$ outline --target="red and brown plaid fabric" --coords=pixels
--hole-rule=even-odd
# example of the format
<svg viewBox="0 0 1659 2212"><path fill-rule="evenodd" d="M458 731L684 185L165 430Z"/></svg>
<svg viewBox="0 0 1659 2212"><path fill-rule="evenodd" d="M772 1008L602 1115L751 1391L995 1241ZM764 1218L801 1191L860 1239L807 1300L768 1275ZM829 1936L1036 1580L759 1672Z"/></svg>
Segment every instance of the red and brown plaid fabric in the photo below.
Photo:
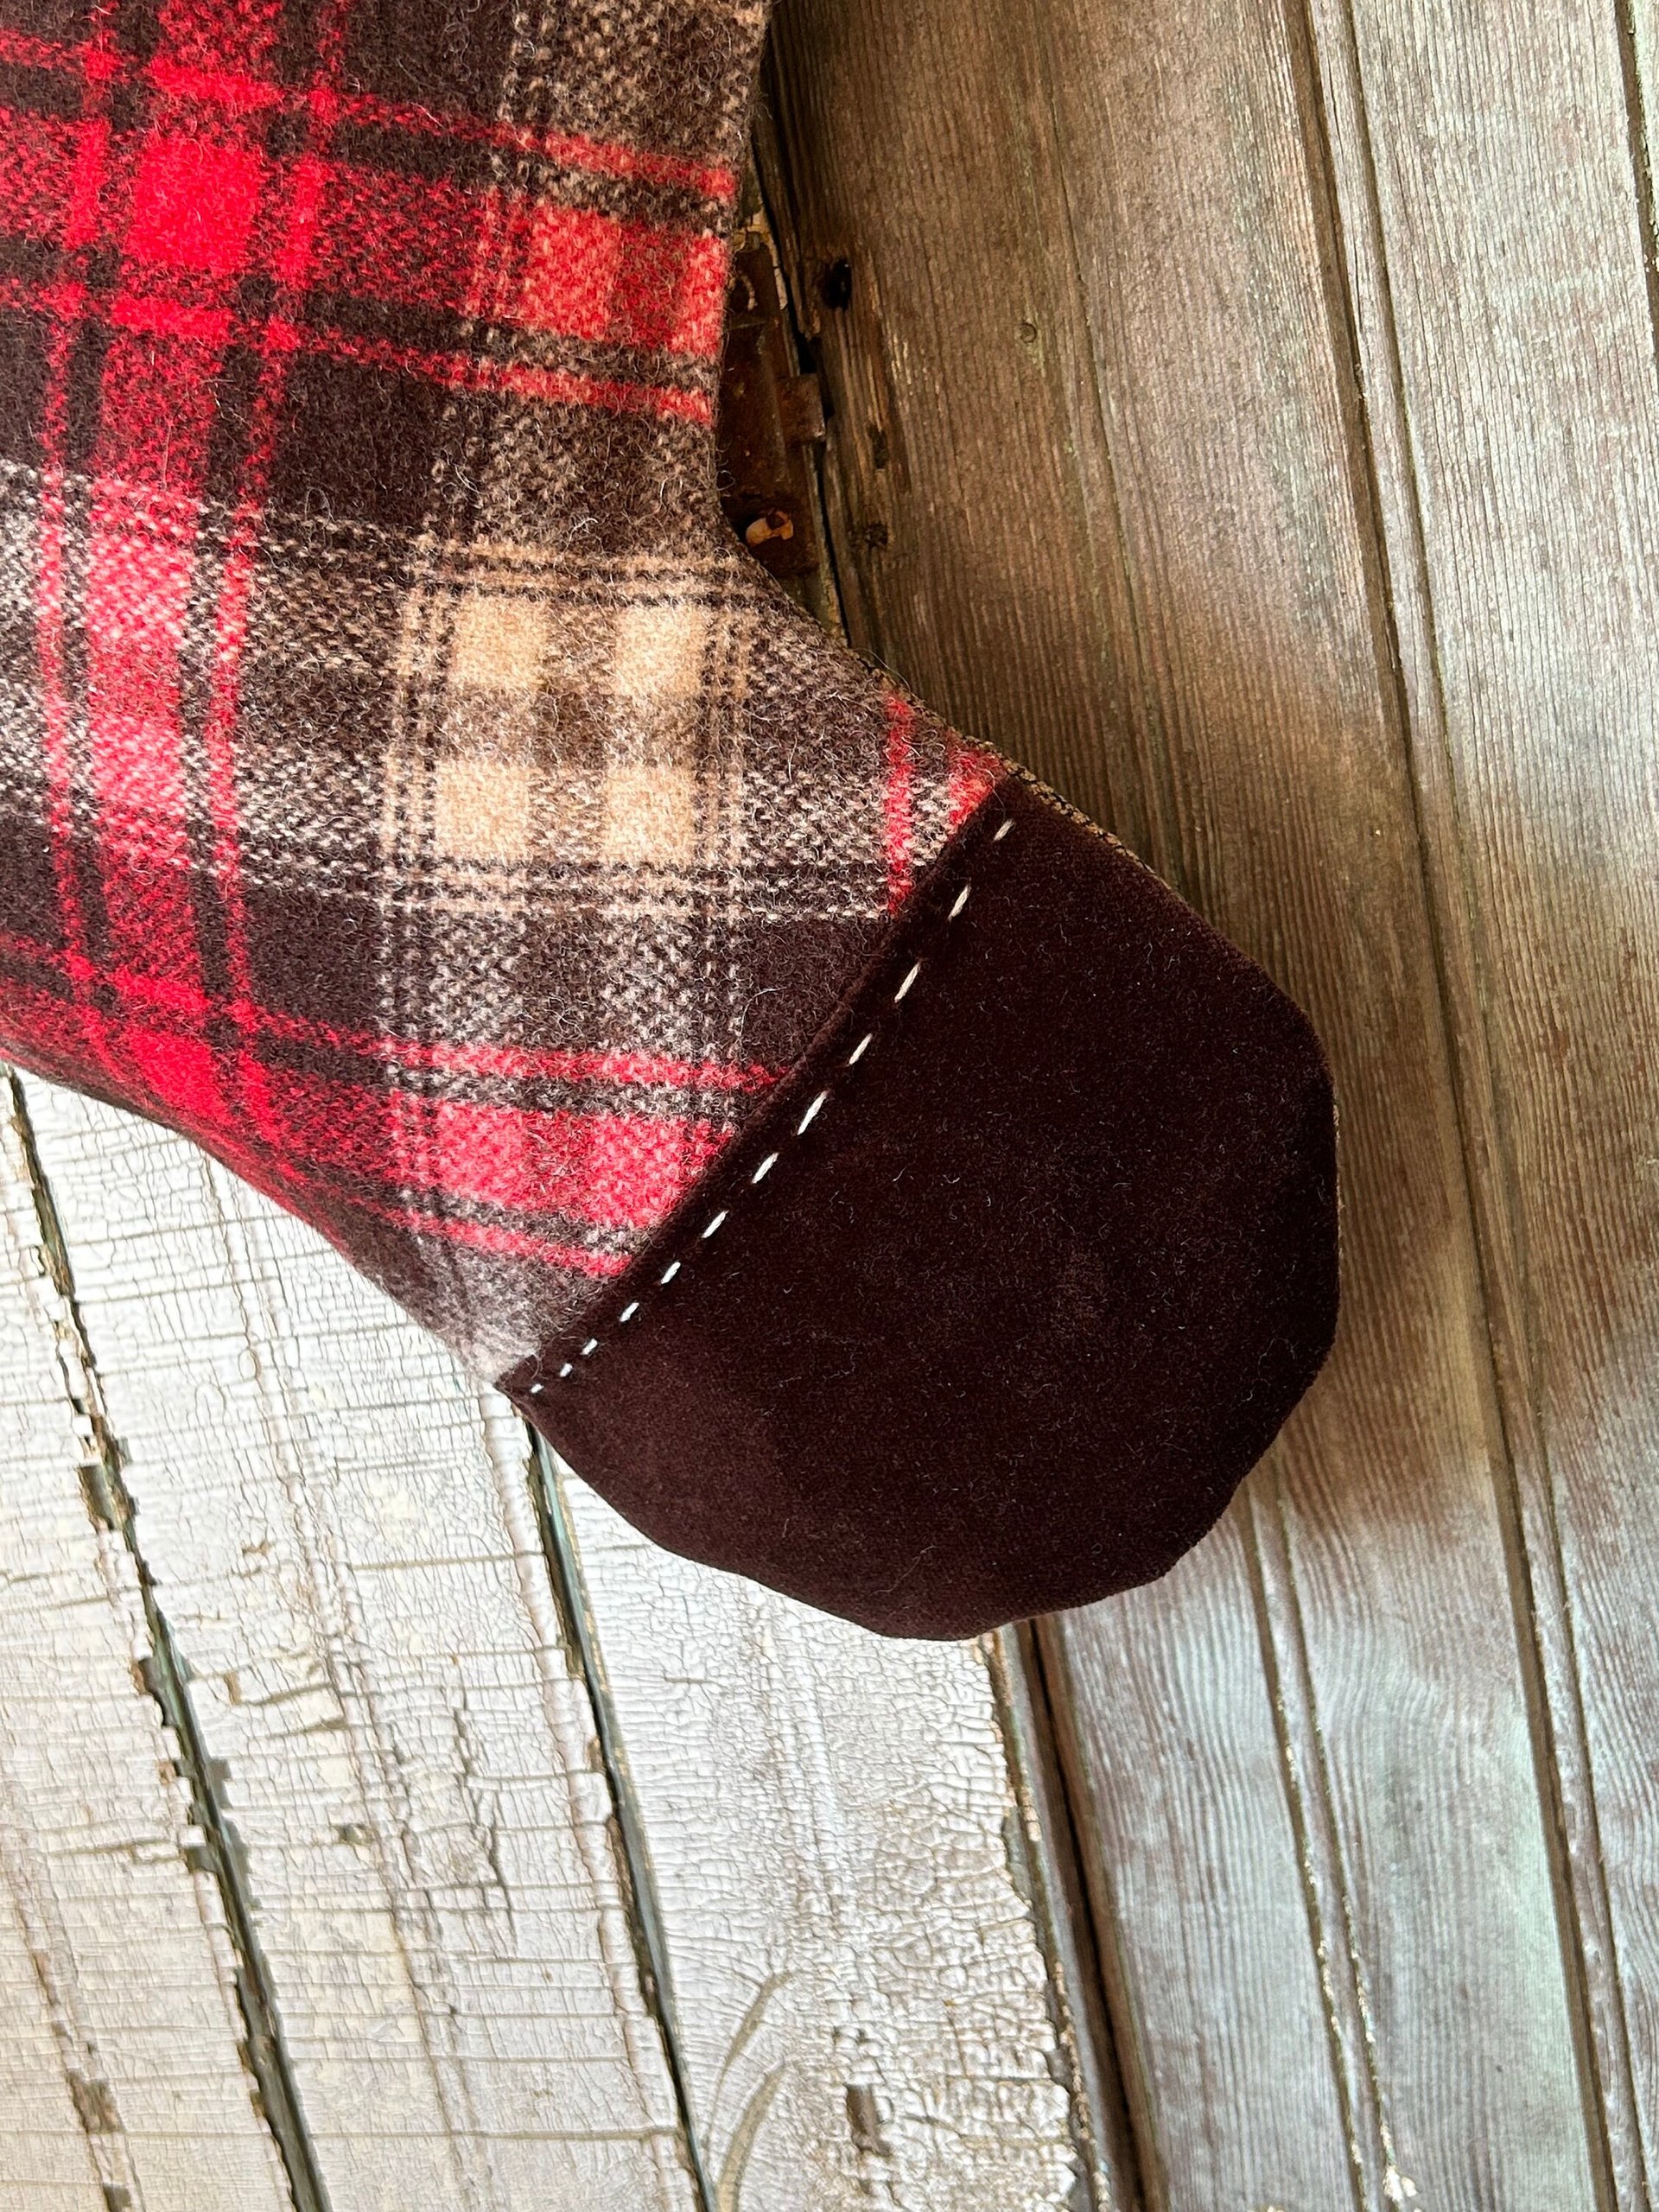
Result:
<svg viewBox="0 0 1659 2212"><path fill-rule="evenodd" d="M516 15L500 0L3 0L0 48L0 1051L185 1131L327 1235L411 1310L492 1375L582 1316L810 1041L928 863L1003 772L833 647L730 542L714 503L711 428L735 174L764 7L730 0L557 0Z"/></svg>

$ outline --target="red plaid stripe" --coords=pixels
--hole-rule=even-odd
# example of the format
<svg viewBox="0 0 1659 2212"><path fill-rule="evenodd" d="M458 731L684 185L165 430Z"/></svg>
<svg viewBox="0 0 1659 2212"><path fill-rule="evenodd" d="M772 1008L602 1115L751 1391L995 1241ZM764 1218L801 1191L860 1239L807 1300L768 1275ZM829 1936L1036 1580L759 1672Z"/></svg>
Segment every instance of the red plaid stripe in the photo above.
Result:
<svg viewBox="0 0 1659 2212"><path fill-rule="evenodd" d="M603 143L575 134L548 132L455 111L444 112L346 91L300 90L220 68L187 67L168 55L143 63L97 42L57 43L0 26L0 63L67 75L83 81L141 84L200 104L244 111L325 112L329 118L407 136L530 156L574 170L682 189L727 207L737 198L738 181L733 169L626 145Z"/></svg>
<svg viewBox="0 0 1659 2212"><path fill-rule="evenodd" d="M454 0L462 42L487 15L497 114L389 100L353 0L96 0L81 40L0 34L0 379L26 360L0 474L0 1043L25 1062L169 1122L309 1221L449 1339L498 1372L625 1266L809 1040L925 868L1001 772L795 621L708 523L708 443L740 105L719 73L744 66L755 24L734 0L563 0L531 40L499 0ZM550 127L539 70L559 44L617 37L616 8L703 60L704 81L652 94L678 121L652 145L626 72L567 90L571 130Z"/></svg>
<svg viewBox="0 0 1659 2212"><path fill-rule="evenodd" d="M364 1181L433 1192L450 1200L479 1203L523 1217L557 1212L575 1222L626 1228L651 1227L662 1219L721 1149L725 1133L704 1123L605 1112L540 1112L450 1097L429 1098L399 1090L377 1090L277 1073L261 1076L266 1118L282 1133L285 1153L315 1166L340 1169Z"/></svg>
<svg viewBox="0 0 1659 2212"><path fill-rule="evenodd" d="M275 355L306 351L460 388L494 387L545 402L711 419L707 392L640 380L571 375L535 362L365 335L305 313L306 297L428 310L531 338L544 333L708 363L718 356L726 277L726 245L715 232L619 219L537 198L328 159L318 149L344 116L364 109L322 77L302 104L312 141L305 153L277 160L262 149L270 113L296 107L298 96L249 73L187 67L165 48L141 73L153 108L143 134L99 132L96 180L88 176L86 124L0 109L0 236L60 245L83 257L103 246L122 252L124 281L112 299L100 300L82 283L9 281L0 298L68 323L98 315L119 329L222 353L233 339ZM30 41L30 61L77 73L88 118L105 106L123 60L98 42L54 48ZM257 318L239 314L236 297L245 279L273 276L290 302ZM620 169L620 149L590 149L595 161ZM397 111L367 103L386 124Z"/></svg>
<svg viewBox="0 0 1659 2212"><path fill-rule="evenodd" d="M118 247L128 260L127 287L106 310L124 327L226 342L236 328L253 341L258 326L241 323L232 307L177 298L169 272L188 270L226 280L269 272L291 290L435 310L497 325L711 360L719 353L728 258L722 239L710 233L637 223L515 195L317 157L274 162L253 149L213 144L199 135L204 118L260 112L184 101L189 127L108 145L86 245ZM81 127L0 107L0 235L53 244L64 239L80 176ZM328 348L340 334L270 316L278 346ZM65 311L74 296L62 284L34 289L38 309ZM510 286L480 286L480 271L493 263L513 276ZM459 361L444 372L448 381L464 377Z"/></svg>
<svg viewBox="0 0 1659 2212"><path fill-rule="evenodd" d="M414 377L452 391L500 391L532 403L590 409L618 414L644 413L708 427L714 419L710 400L704 391L576 374L525 363L425 348L295 323L283 317L270 316L251 333L226 310L204 310L131 295L117 302L99 302L82 287L30 284L0 276L0 309L41 315L69 328L88 321L100 321L141 334L199 341L222 354L232 341L250 340L269 354L305 354L358 365L395 377Z"/></svg>
<svg viewBox="0 0 1659 2212"><path fill-rule="evenodd" d="M327 1194L337 1208L359 1209L435 1232L441 1219L488 1249L496 1237L531 1237L529 1224L555 1217L594 1229L650 1230L665 1217L721 1148L730 1128L670 1111L552 1110L310 1076L248 1061L235 1111L226 1111L223 1058L188 1027L131 1018L105 1027L105 1069L118 1077L122 1091L229 1159L250 1179L286 1196ZM403 1045L397 1057L412 1067L446 1065L452 1071L505 1076L522 1084L526 1066L556 1080L667 1092L714 1078L731 1090L766 1088L750 1071L706 1070L621 1055L541 1056ZM0 975L0 1031L27 1040L27 1055L71 1082L82 1078L86 1037L84 1012L54 995ZM620 1255L600 1248L561 1244L562 1265L594 1274L614 1273ZM387 1188L444 1199L446 1213L388 1205ZM363 1058L390 1058L391 1040L364 1040ZM263 1026L278 1033L287 1026L267 1014ZM245 1141L251 1126L258 1131L257 1147Z"/></svg>
<svg viewBox="0 0 1659 2212"><path fill-rule="evenodd" d="M555 1051L372 1034L296 1016L248 1000L216 1000L173 977L149 976L73 959L42 944L0 931L0 963L58 976L81 986L107 986L139 1020L162 1033L195 1033L222 1020L280 1041L412 1075L423 1072L497 1078L510 1084L573 1084L762 1095L787 1071L780 1067L680 1059L659 1054L631 1052ZM52 1001L43 995L33 1002L41 1008Z"/></svg>
<svg viewBox="0 0 1659 2212"><path fill-rule="evenodd" d="M908 702L895 696L887 704L887 785L884 810L884 824L889 909L896 912L913 888L914 849L913 787L916 764L912 739L914 715Z"/></svg>

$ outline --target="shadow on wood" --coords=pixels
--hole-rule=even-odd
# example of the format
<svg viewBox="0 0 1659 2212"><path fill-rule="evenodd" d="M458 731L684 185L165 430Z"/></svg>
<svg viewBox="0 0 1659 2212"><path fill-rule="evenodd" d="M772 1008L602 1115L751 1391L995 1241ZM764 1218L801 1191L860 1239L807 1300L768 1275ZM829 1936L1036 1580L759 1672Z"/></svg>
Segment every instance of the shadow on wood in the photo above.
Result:
<svg viewBox="0 0 1659 2212"><path fill-rule="evenodd" d="M1631 1977L1611 1970L1613 1921L1651 1958L1635 1812L1652 1813L1652 1775L1620 1746L1654 1701L1627 1657L1586 1705L1573 1639L1617 1611L1654 1649L1630 1470L1655 1463L1652 1100L1656 1014L1651 706L1659 453L1637 213L1613 29L1580 7L1476 28L1441 6L1116 10L1096 0L1014 0L996 10L787 0L774 54L772 199L830 405L827 499L854 637L936 703L1098 812L1310 1007L1332 1052L1343 1111L1347 1306L1333 1363L1217 1538L1158 1589L1045 1631L1070 1704L1073 1771L1149 2199L1185 2206L1382 2195L1496 2204L1641 2192L1638 2112L1659 2094L1651 2037L1630 2038ZM1597 1806L1618 1815L1625 1864L1599 1867Z"/></svg>

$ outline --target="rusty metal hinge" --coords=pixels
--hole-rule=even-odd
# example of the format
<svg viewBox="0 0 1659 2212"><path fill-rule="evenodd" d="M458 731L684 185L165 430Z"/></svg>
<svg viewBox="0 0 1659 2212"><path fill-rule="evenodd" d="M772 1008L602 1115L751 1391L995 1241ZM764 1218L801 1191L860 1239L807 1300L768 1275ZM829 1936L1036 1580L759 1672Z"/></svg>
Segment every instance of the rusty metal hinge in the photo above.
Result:
<svg viewBox="0 0 1659 2212"><path fill-rule="evenodd" d="M825 436L823 404L817 376L798 372L794 341L770 239L759 226L741 231L734 240L719 410L719 489L722 509L734 531L773 575L797 583L817 571L824 560L814 450Z"/></svg>

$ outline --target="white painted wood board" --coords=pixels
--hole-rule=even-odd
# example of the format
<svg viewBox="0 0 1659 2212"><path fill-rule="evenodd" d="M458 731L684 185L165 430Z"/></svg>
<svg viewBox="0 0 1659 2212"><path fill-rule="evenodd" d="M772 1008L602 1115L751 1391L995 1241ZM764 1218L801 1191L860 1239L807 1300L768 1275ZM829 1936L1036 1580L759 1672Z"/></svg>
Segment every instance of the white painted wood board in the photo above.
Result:
<svg viewBox="0 0 1659 2212"><path fill-rule="evenodd" d="M518 1424L486 1421L477 1392L446 1357L313 1236L180 1139L33 1083L28 1091L111 1419L126 1448L143 1551L192 1677L199 1721L238 1837L305 2124L327 2193L350 2212L401 2212L411 2203L502 2212L531 2200L574 2212L690 2206L668 2068L639 1989L584 1687L568 1667L537 1538Z"/></svg>
<svg viewBox="0 0 1659 2212"><path fill-rule="evenodd" d="M589 1691L565 1644L518 1421L312 1235L172 1135L32 1079L25 1086L137 1512L138 1541L178 1645L242 1861L307 2134L335 2209L696 2206L677 2144L674 2088L632 1948L642 1919L625 1884ZM643 1825L645 1870L660 1910L676 2044L715 2212L833 2212L869 2203L1038 2212L1077 2202L1069 2085L1050 2014L1046 1961L1019 1873L1016 1808L985 1657L976 1646L896 1646L654 1550L573 1480L563 1487L608 1719Z"/></svg>
<svg viewBox="0 0 1659 2212"><path fill-rule="evenodd" d="M93 1519L80 1475L93 1450L69 1317L48 1269L7 1092L0 1086L0 2212L202 2212L209 2202L245 2212L284 2212L289 2192L238 2050L244 2035L215 1885L186 1861L199 1837L160 1712L136 1675L149 1644L134 1566L119 1535Z"/></svg>
<svg viewBox="0 0 1659 2212"><path fill-rule="evenodd" d="M673 1972L690 2093L721 2212L861 2212L863 2206L925 2206L927 2212L1032 2212L1068 2202L1077 2170L1068 2098L1030 1904L1015 1879L1018 1813L982 1647L886 1642L735 1577L702 1568L652 1547L582 1484L563 1481L652 1867Z"/></svg>

